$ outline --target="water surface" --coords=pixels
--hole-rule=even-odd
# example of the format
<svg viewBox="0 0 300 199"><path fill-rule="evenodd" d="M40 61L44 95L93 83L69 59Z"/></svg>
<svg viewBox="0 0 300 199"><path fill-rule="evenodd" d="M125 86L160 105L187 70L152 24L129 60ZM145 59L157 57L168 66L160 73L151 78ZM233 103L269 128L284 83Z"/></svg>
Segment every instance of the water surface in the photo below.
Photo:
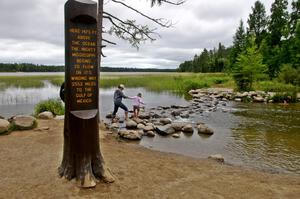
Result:
<svg viewBox="0 0 300 199"><path fill-rule="evenodd" d="M300 104L288 105L242 103L228 102L226 106L219 106L215 112L211 111L205 111L200 114L191 114L189 119L176 118L177 121L184 121L194 124L198 122L204 122L216 132L211 136L198 135L196 131L192 134L187 134L181 133L181 138L177 139L170 137L162 137L157 134L154 138L144 137L140 142L141 145L156 150L181 154L198 158L205 158L210 155L215 154L223 154L227 163L278 172L285 172L289 173L300 174ZM0 92L0 115L8 117L18 114L33 114L34 105L42 100L53 98L58 98L59 87L53 86L49 82L45 82L44 88L7 88ZM125 94L132 97L141 91L143 94L147 109L160 106L181 105L187 105L191 103L180 96L165 92L157 93L148 91L142 88L136 88L132 89L125 89ZM103 120L106 114L113 110L113 104L112 100L114 89L100 89L100 115ZM124 102L131 110L132 100L124 100ZM118 113L123 118L123 112L121 109Z"/></svg>

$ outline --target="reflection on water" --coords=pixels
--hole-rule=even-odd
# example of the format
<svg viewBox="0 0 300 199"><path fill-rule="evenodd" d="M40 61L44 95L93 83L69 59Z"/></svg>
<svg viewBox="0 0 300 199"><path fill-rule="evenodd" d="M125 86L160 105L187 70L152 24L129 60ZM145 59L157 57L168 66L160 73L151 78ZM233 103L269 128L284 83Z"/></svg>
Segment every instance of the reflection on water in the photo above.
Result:
<svg viewBox="0 0 300 199"><path fill-rule="evenodd" d="M192 115L185 120L194 124L200 121L205 123L216 132L211 137L199 135L196 131L192 134L185 134L181 133L181 138L177 139L170 137L162 137L158 135L153 138L144 137L140 144L151 149L181 154L199 158L205 158L212 154L222 154L225 158L226 162L241 165L276 171L289 172L300 174L300 104L284 106L280 105L264 104L241 103L229 102L225 108L229 111L224 112L219 108L214 112L205 112ZM0 92L0 115L7 117L17 114L32 114L35 104L42 100L53 98L58 98L59 87L53 86L49 82L45 82L44 88L32 88L28 89L16 88L8 88ZM190 104L182 97L173 95L166 92L157 93L148 91L142 88L129 89L125 89L125 94L129 96L134 96L139 92L143 93L144 100L148 109L152 107ZM113 108L113 97L114 89L100 89L100 113L102 120ZM132 101L124 99L124 103L132 110ZM123 110L119 110L119 115L123 118ZM179 117L177 120L182 121Z"/></svg>
<svg viewBox="0 0 300 199"><path fill-rule="evenodd" d="M262 168L271 169L282 170L286 169L292 172L300 173L300 108L299 104L294 104L286 106L279 105L251 104L241 104L236 107L241 110L234 113L237 117L239 123L238 127L234 128L232 132L233 141L234 142L228 145L228 150L231 151L234 156L241 158L244 163Z"/></svg>

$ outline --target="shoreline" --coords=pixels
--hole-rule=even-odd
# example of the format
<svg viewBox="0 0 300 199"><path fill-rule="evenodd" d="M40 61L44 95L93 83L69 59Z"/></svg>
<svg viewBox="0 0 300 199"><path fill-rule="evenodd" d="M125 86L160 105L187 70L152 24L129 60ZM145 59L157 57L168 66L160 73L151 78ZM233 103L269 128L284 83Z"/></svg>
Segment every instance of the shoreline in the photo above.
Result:
<svg viewBox="0 0 300 199"><path fill-rule="evenodd" d="M7 136L0 136L0 155L2 164L0 168L0 178L3 179L0 186L0 198L97 198L178 198L300 198L300 176L295 174L272 173L231 165L218 163L212 160L194 158L176 154L157 151L146 148L133 142L119 141L111 135L109 131L100 131L101 149L106 162L116 179L116 183L108 184L99 181L95 189L79 189L74 180L70 182L58 177L57 169L61 160L63 137L62 133L63 122L58 120L39 120L38 130L16 131ZM41 130L47 126L50 130Z"/></svg>

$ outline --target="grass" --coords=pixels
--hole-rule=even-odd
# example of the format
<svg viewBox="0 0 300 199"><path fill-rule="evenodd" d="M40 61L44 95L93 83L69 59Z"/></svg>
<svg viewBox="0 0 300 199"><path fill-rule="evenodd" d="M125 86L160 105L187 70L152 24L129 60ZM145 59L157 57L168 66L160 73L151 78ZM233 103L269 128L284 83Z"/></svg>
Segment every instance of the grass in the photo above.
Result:
<svg viewBox="0 0 300 199"><path fill-rule="evenodd" d="M192 89L211 87L236 88L235 83L232 77L225 73L100 73L100 88L113 88L122 83L128 88L143 87L148 90L158 92L166 91L183 94ZM42 87L45 80L49 81L56 86L60 86L64 80L64 75L50 76L44 76L0 76L0 90L9 87L18 87L25 88L36 87L34 88ZM262 79L262 80L253 84L254 90L260 90L274 92L300 92L300 87L282 83L276 80L268 81Z"/></svg>
<svg viewBox="0 0 300 199"><path fill-rule="evenodd" d="M44 86L44 84L43 82L47 80L51 82L57 81L59 80L63 81L63 76L44 76L40 75L42 76L0 76L0 89L3 89L9 87L31 88L40 88Z"/></svg>
<svg viewBox="0 0 300 199"><path fill-rule="evenodd" d="M114 77L112 78L108 77L104 77L100 79L100 88L110 88L115 87L120 84L124 84L125 86L130 88L135 87L143 87L149 90L158 92L167 91L184 93L192 89L202 88L215 86L218 87L222 87L228 82L232 81L231 77L227 76L228 75L222 73L210 74L209 73L205 74L201 73L202 74L186 73L162 73L157 74L151 74L147 75L143 74L136 76L132 76L128 75Z"/></svg>
<svg viewBox="0 0 300 199"><path fill-rule="evenodd" d="M35 106L35 116L36 116L40 113L45 111L49 111L53 113L55 115L64 115L64 107L62 103L59 99L50 99L48 100L42 101Z"/></svg>

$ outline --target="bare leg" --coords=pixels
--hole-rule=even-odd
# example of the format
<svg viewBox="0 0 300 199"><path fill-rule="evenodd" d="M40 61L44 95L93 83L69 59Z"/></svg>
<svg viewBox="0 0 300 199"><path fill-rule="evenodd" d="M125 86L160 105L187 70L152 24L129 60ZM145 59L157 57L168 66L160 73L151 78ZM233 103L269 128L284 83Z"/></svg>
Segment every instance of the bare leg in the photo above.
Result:
<svg viewBox="0 0 300 199"><path fill-rule="evenodd" d="M129 112L125 111L125 120L128 120L128 113Z"/></svg>

